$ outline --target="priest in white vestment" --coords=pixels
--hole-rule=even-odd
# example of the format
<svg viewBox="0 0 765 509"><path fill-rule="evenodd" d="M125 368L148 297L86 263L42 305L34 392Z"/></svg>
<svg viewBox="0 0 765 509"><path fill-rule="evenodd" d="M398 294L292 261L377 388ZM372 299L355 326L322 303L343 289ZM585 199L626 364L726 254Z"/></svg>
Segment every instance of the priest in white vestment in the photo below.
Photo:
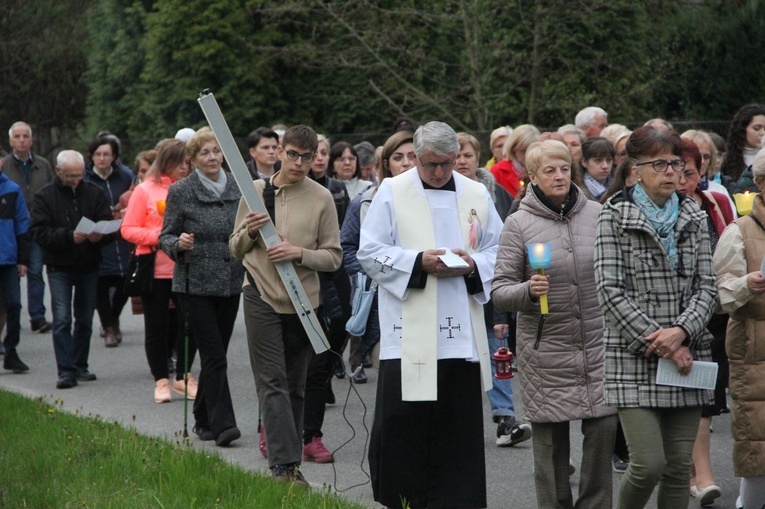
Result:
<svg viewBox="0 0 765 509"><path fill-rule="evenodd" d="M413 508L469 508L486 506L486 497L481 390L492 389L490 359L482 308L489 298L502 222L485 187L452 171L460 148L455 131L442 122L431 122L420 127L414 135L417 172L410 171L382 182L362 225L358 258L368 275L378 282L378 304L381 330L380 365L374 425L369 456L375 500L389 507L400 507L403 499Z"/></svg>

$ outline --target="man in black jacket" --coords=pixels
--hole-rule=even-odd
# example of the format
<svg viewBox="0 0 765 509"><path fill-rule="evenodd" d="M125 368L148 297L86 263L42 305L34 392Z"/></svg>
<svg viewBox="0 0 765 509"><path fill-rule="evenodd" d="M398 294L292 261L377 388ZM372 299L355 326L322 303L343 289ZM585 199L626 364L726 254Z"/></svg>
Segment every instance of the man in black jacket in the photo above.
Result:
<svg viewBox="0 0 765 509"><path fill-rule="evenodd" d="M113 219L110 204L106 195L99 187L83 180L85 166L83 156L77 151L65 150L59 153L55 170L58 178L41 189L34 197L31 229L34 240L41 246L43 262L46 266L51 297L53 318L53 338L58 370L57 388L70 388L76 386L78 381L93 381L97 377L88 370L88 362L93 314L95 306L99 263L101 258L101 247L111 241L111 237L95 233L86 234L76 229L83 216L94 222ZM74 327L72 333L72 321L74 317Z"/></svg>

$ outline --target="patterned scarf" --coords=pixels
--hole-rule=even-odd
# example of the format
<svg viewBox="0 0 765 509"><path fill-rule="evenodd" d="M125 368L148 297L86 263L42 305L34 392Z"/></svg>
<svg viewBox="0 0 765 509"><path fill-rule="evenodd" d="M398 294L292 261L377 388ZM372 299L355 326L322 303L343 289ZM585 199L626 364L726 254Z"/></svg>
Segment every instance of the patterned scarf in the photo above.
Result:
<svg viewBox="0 0 765 509"><path fill-rule="evenodd" d="M587 172L585 170L584 175L584 183L590 193L595 200L599 199L606 191L611 181L611 176L608 177L604 184L602 184L599 182Z"/></svg>
<svg viewBox="0 0 765 509"><path fill-rule="evenodd" d="M637 183L634 188L633 197L634 202L644 215L659 237L660 242L668 257L673 268L676 266L676 256L674 234L675 226L679 216L679 200L676 193L673 193L660 209L653 200L648 196L640 183Z"/></svg>

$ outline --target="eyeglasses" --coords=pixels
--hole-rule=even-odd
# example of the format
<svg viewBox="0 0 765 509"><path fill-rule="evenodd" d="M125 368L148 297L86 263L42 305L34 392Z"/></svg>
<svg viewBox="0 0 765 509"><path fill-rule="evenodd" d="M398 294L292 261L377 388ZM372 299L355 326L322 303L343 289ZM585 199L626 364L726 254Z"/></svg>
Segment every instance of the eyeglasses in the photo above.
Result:
<svg viewBox="0 0 765 509"><path fill-rule="evenodd" d="M440 166L443 171L447 172L453 169L456 165L456 161L444 161L446 162L434 163L422 163L422 168L428 171L433 171Z"/></svg>
<svg viewBox="0 0 765 509"><path fill-rule="evenodd" d="M82 173L72 175L61 172L60 175L64 180L70 181L74 181L82 179L85 175Z"/></svg>
<svg viewBox="0 0 765 509"><path fill-rule="evenodd" d="M656 159L658 160L654 160L641 163L637 163L636 166L651 165L652 169L658 173L662 173L663 174L667 172L670 166L671 166L674 172L680 172L684 171L685 167L685 161L678 159L670 161L665 160L661 159Z"/></svg>
<svg viewBox="0 0 765 509"><path fill-rule="evenodd" d="M355 156L348 156L350 157L339 158L336 160L345 163L355 163L357 159Z"/></svg>
<svg viewBox="0 0 765 509"><path fill-rule="evenodd" d="M292 150L285 150L287 157L290 161L296 161L299 157L301 160L301 162L312 162L316 156L316 152L311 152L302 154L296 151Z"/></svg>
<svg viewBox="0 0 765 509"><path fill-rule="evenodd" d="M681 178L687 179L691 179L700 175L698 171L694 170L687 170L685 171L679 173L679 174Z"/></svg>

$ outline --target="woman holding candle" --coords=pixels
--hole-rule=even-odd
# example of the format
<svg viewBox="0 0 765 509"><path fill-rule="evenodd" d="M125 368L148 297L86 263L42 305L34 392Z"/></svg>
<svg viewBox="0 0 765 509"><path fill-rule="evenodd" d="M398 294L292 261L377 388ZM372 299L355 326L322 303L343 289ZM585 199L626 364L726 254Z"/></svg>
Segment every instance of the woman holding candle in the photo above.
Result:
<svg viewBox="0 0 765 509"><path fill-rule="evenodd" d="M765 459L762 454L761 444L765 438L762 425L765 420L765 390L762 385L765 378L765 325L765 279L762 272L762 261L765 256L765 205L762 192L765 192L765 152L759 152L752 165L754 181L761 193L755 197L752 213L735 221L722 234L714 255L714 265L722 308L731 315L727 329L726 348L729 358L730 380L730 394L733 400L732 411L732 432L734 439L733 458L734 474L741 479L741 502L745 508L758 508L765 505Z"/></svg>
<svg viewBox="0 0 765 509"><path fill-rule="evenodd" d="M184 395L184 373L188 373L188 395L191 400L196 397L197 383L189 371L197 349L194 340L189 341L188 366L184 367L183 317L179 311L181 303L177 295L171 291L174 263L165 253L158 249L158 240L162 227L165 203L170 185L186 177L189 170L189 159L185 152L185 143L175 139L169 139L160 143L156 159L147 173L143 182L133 190L121 227L121 234L127 241L136 245L136 255L155 253L154 279L151 293L142 296L145 330L145 348L150 370L155 381L154 397L156 404L172 401L171 390ZM175 380L170 384L168 361L174 345L176 349L176 359ZM174 308L169 308L172 300Z"/></svg>
<svg viewBox="0 0 765 509"><path fill-rule="evenodd" d="M547 140L529 145L525 159L531 186L521 201L518 212L507 217L500 241L491 296L498 309L517 312L517 346L521 392L526 416L532 426L537 503L540 508L575 507L569 481L569 421L581 420L584 437L579 496L576 507L610 508L612 503L611 457L616 429L615 409L606 406L603 397L603 320L596 296L593 268L596 220L602 205L588 199L583 191L571 182L572 157L565 144L555 140ZM530 260L538 245L549 242L551 263L544 275L537 274ZM540 299L548 298L549 314L542 314Z"/></svg>
<svg viewBox="0 0 765 509"><path fill-rule="evenodd" d="M604 205L598 221L595 249L595 273L598 297L604 313L606 360L605 383L605 403L617 408L629 449L630 465L620 485L617 508L644 508L658 483L658 509L687 507L691 456L702 406L712 402L712 391L655 384L659 359L667 359L681 375L689 375L694 360L711 361L710 335L706 327L717 303L706 216L691 198L675 193L684 167L680 136L641 126L628 139L626 149L637 183L615 194Z"/></svg>

